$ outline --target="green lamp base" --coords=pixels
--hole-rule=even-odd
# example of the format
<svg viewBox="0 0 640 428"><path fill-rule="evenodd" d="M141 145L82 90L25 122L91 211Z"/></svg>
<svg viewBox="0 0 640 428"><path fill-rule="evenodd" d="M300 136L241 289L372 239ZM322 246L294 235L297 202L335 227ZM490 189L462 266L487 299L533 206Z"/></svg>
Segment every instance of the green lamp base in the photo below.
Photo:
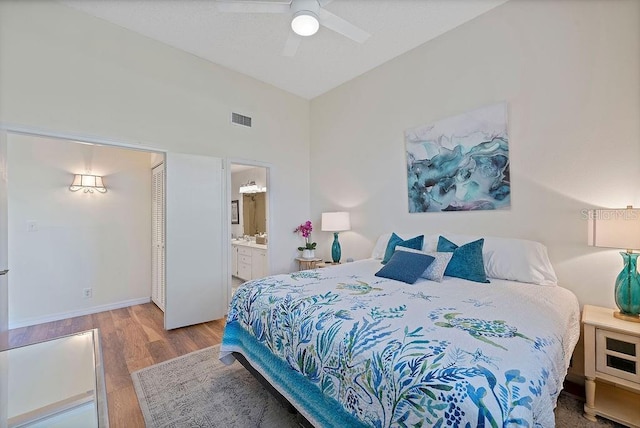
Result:
<svg viewBox="0 0 640 428"><path fill-rule="evenodd" d="M338 240L338 232L334 232L334 240L332 246L332 257L333 263L337 263L340 261L341 255L341 248L340 244Z"/></svg>
<svg viewBox="0 0 640 428"><path fill-rule="evenodd" d="M617 318L632 321L640 322L640 275L637 270L637 262L638 254L627 252L620 252L624 262L624 268L616 278L614 295L616 304L620 310L619 315L613 314Z"/></svg>

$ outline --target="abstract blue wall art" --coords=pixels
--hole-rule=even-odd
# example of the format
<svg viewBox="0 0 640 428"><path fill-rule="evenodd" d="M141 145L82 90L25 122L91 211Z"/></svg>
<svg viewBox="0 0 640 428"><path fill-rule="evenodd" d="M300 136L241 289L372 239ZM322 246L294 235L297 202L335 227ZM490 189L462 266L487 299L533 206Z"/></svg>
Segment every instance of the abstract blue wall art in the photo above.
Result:
<svg viewBox="0 0 640 428"><path fill-rule="evenodd" d="M408 198L410 213L429 212L509 209L510 205L510 179L507 122L507 103L502 102L441 120L430 125L419 126L405 131L405 141L407 156Z"/></svg>

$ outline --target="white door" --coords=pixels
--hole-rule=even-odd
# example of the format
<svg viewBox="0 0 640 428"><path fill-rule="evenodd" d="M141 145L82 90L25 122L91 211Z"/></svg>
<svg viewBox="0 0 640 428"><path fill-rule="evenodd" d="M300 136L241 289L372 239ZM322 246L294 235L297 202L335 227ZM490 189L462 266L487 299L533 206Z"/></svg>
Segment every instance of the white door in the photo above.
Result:
<svg viewBox="0 0 640 428"><path fill-rule="evenodd" d="M5 349L8 345L8 281L5 269L8 269L8 235L7 180L7 161L6 157L7 141L7 135L5 131L0 131L0 272L5 271L0 277L0 349ZM8 414L8 362L6 353L0 353L0 427L6 426Z"/></svg>
<svg viewBox="0 0 640 428"><path fill-rule="evenodd" d="M167 153L165 159L165 199L166 203L165 220L166 288L165 317L165 329L171 329L204 322L224 317L226 310L226 279L228 275L228 258L223 233L229 229L224 227L226 200L223 189L222 159L203 156Z"/></svg>
<svg viewBox="0 0 640 428"><path fill-rule="evenodd" d="M6 157L7 147L7 135L5 131L0 131L0 350L8 345L7 335L8 325L8 280L7 276L8 268L8 223L7 188L7 161Z"/></svg>

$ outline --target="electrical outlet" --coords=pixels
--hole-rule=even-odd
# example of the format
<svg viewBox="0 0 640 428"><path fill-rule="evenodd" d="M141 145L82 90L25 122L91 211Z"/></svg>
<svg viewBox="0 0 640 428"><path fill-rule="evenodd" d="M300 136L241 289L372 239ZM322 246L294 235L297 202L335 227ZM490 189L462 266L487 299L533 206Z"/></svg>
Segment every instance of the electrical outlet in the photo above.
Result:
<svg viewBox="0 0 640 428"><path fill-rule="evenodd" d="M83 291L83 297L86 298L92 298L92 288L84 288Z"/></svg>
<svg viewBox="0 0 640 428"><path fill-rule="evenodd" d="M27 231L30 232L37 232L38 230L38 223L35 221L27 221Z"/></svg>

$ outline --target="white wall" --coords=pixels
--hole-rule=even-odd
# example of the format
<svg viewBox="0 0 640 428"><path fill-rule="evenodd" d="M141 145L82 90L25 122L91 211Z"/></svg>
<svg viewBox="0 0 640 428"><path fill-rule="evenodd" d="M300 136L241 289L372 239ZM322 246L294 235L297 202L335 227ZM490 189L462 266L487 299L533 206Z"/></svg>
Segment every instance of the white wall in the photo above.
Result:
<svg viewBox="0 0 640 428"><path fill-rule="evenodd" d="M96 312L96 308L113 307L131 302L149 301L151 290L151 188L150 153L74 143L67 141L9 134L8 145L9 266L11 273L11 287L9 295L10 323L12 327L35 324L48 320L64 318L82 313ZM94 174L103 176L107 193L70 192L69 188L75 173L84 173L89 170ZM83 288L92 288L93 298L85 299L82 294ZM36 222L37 231L28 231L30 222Z"/></svg>
<svg viewBox="0 0 640 428"><path fill-rule="evenodd" d="M311 208L315 222L322 211L344 209L352 212L352 231L341 233L343 257L367 258L378 235L386 231L456 232L535 239L547 244L562 285L575 291L581 302L613 307L613 284L623 262L616 251L586 247L586 224L580 210L594 206L615 207L640 204L640 4L637 0L547 1L511 1L312 101ZM408 214L406 167L403 130L503 100L508 102L512 196L511 210L503 211ZM317 239L320 250L329 255L331 238L329 233Z"/></svg>
<svg viewBox="0 0 640 428"><path fill-rule="evenodd" d="M231 200L238 200L239 210L239 219L240 223L237 225L232 225L231 232L234 236L240 236L244 235L243 212L244 214L243 199L239 191L240 186L250 181L255 181L256 185L263 187L267 187L267 169L262 167L256 167L236 172L232 172L231 177ZM268 187L265 196L265 204L267 212L267 235L268 233L269 220Z"/></svg>
<svg viewBox="0 0 640 428"><path fill-rule="evenodd" d="M260 161L272 165L269 190L272 194L270 244L273 256L271 262L274 273L294 270L298 239L290 230L309 216L309 102L303 99L243 75L54 2L1 1L0 6L0 122L100 137L177 152ZM252 129L230 124L231 111L251 116L254 120Z"/></svg>

